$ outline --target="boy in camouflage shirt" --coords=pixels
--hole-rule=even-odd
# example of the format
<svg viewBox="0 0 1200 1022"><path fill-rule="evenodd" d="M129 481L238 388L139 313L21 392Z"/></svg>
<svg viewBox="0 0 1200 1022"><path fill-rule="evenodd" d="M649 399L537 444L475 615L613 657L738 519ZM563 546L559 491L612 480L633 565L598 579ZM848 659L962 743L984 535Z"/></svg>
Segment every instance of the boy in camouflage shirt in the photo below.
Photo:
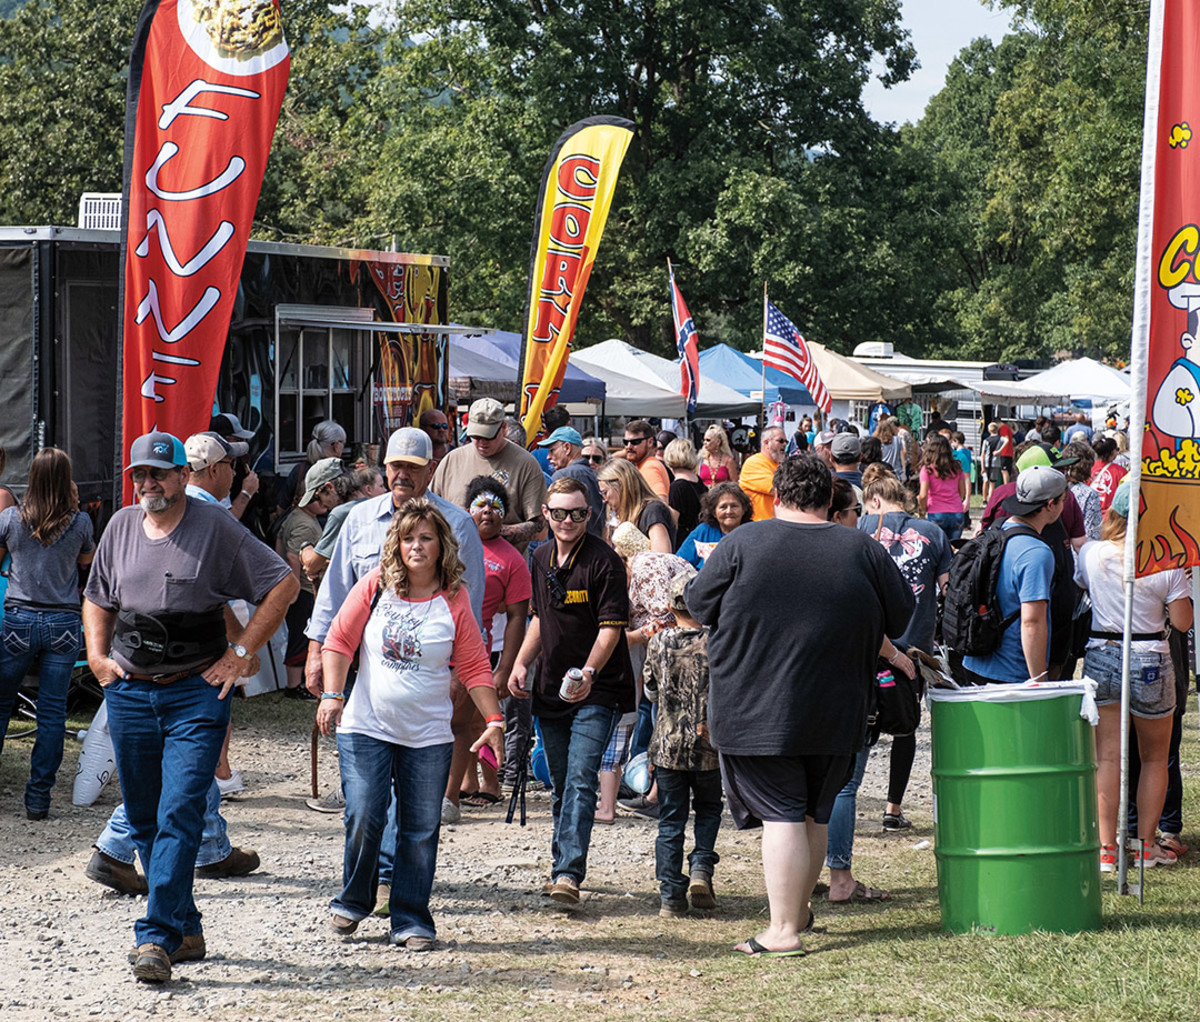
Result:
<svg viewBox="0 0 1200 1022"><path fill-rule="evenodd" d="M691 574L677 576L671 586L671 609L676 619L676 627L655 634L648 643L643 679L645 696L658 707L649 753L657 784L660 809L656 850L656 876L660 884L661 916L678 918L687 915L689 904L699 910L716 908L711 876L719 857L714 849L722 811L722 791L718 757L708 740L707 707L709 676L707 648L708 630L689 615L681 594ZM695 846L688 858L690 879L681 873L686 826L689 814L689 794L695 811Z"/></svg>

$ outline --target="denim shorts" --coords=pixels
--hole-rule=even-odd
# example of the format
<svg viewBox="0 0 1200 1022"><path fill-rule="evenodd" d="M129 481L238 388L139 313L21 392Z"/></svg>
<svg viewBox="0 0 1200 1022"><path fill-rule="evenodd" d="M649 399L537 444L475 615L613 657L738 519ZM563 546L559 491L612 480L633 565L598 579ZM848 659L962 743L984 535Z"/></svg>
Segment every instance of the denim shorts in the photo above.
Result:
<svg viewBox="0 0 1200 1022"><path fill-rule="evenodd" d="M1173 664L1169 653L1141 652L1134 649L1131 653L1130 684L1130 700L1131 714L1140 718L1153 719L1172 715L1176 699ZM1096 701L1098 705L1119 704L1121 699L1122 651L1120 644L1108 643L1087 650L1083 667L1083 676L1097 682Z"/></svg>

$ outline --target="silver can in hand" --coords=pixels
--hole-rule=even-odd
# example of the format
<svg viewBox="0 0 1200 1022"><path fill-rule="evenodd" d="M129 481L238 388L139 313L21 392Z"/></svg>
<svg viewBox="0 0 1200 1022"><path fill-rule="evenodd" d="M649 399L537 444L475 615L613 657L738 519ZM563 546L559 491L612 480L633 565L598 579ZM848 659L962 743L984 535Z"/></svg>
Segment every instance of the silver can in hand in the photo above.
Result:
<svg viewBox="0 0 1200 1022"><path fill-rule="evenodd" d="M579 698L584 686L585 678L584 672L577 668L571 668L567 672L560 686L559 694L562 701L573 702Z"/></svg>

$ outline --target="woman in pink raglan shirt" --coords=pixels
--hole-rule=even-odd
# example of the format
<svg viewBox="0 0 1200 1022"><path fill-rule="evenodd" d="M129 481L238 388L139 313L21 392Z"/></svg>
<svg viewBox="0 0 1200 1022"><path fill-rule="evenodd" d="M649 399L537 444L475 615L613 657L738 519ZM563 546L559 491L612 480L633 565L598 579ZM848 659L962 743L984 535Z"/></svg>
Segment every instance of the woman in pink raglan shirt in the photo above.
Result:
<svg viewBox="0 0 1200 1022"><path fill-rule="evenodd" d="M497 759L502 760L504 725L497 701L489 658L461 581L463 569L450 526L431 502L414 498L400 508L387 534L380 566L361 579L350 592L332 624L322 651L325 685L316 719L323 734L336 732L346 809L346 837L342 893L331 902L333 932L348 936L375 907L377 865L392 787L397 797L397 831L394 878L390 894L390 941L414 951L432 950L436 934L428 903L436 866L442 802L453 751L451 687L452 666L484 717L487 726L471 752L488 745ZM358 674L350 697L343 695L348 669L356 649L360 653Z"/></svg>

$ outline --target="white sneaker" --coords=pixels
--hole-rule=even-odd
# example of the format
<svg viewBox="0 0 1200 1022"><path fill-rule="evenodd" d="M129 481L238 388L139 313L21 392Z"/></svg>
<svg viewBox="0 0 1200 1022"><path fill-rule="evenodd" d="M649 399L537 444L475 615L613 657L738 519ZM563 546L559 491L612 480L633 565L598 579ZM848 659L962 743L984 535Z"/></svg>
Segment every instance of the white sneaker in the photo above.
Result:
<svg viewBox="0 0 1200 1022"><path fill-rule="evenodd" d="M228 779L215 778L221 795L222 799L244 791L245 787L239 770L233 769Z"/></svg>
<svg viewBox="0 0 1200 1022"><path fill-rule="evenodd" d="M441 812L441 822L446 825L459 823L461 819L461 809L453 803L447 798L443 797Z"/></svg>

